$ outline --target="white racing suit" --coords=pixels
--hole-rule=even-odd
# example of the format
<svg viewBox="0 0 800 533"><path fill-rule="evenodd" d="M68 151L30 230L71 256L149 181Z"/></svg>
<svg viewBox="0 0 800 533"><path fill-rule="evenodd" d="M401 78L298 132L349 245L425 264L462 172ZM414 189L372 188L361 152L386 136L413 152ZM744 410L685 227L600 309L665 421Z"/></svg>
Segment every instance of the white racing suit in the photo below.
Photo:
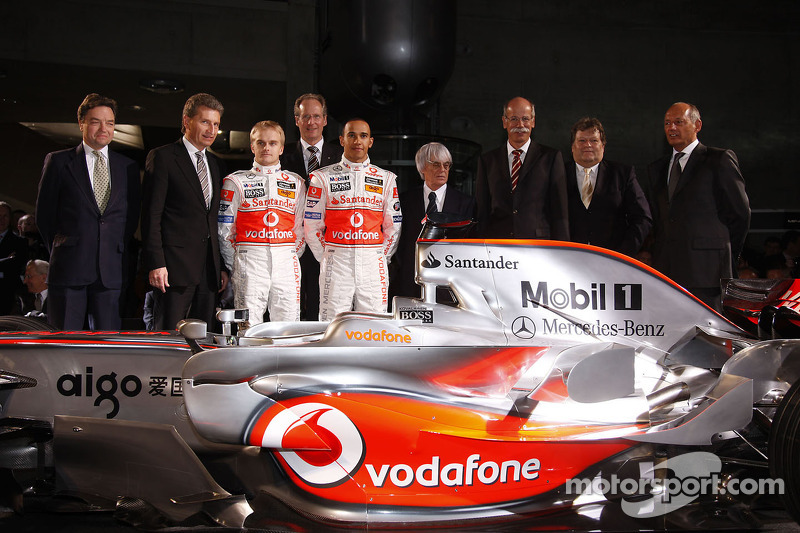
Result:
<svg viewBox="0 0 800 533"><path fill-rule="evenodd" d="M302 178L294 173L281 170L279 165L267 168L255 163L250 171L237 171L227 176L222 183L218 222L220 248L225 264L232 273L235 308L249 308L249 322L245 327L263 322L264 312L268 307L271 321L298 321L300 310L300 268L298 258L304 249L305 241L302 225L305 196L305 185Z"/></svg>
<svg viewBox="0 0 800 533"><path fill-rule="evenodd" d="M402 219L396 184L396 175L370 164L368 159L362 163L353 163L344 158L340 162L311 173L304 220L306 239L309 247L321 264L320 277L320 320L331 321L337 313L352 310L363 312L386 312L388 300L388 261L397 247Z"/></svg>

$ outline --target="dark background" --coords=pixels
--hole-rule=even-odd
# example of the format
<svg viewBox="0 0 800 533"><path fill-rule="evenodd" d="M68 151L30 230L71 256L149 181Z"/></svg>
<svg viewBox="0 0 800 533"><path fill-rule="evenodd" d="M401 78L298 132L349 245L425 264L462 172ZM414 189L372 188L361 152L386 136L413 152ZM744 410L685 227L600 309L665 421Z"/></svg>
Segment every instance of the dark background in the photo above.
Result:
<svg viewBox="0 0 800 533"><path fill-rule="evenodd" d="M748 1L632 0L623 2L518 0L236 0L44 1L2 3L0 11L0 139L0 198L27 211L33 210L42 161L47 152L79 143L75 109L87 92L100 92L120 102L117 139L130 132L131 144L113 146L143 163L147 149L178 139L182 104L191 93L211 92L226 106L218 149L233 169L250 165L246 133L257 120L274 119L285 125L288 142L298 138L291 110L296 95L319 90L329 98L330 118L326 138L336 138L339 123L357 114L369 120L376 135L373 162L399 172L401 189L418 179L412 164L414 150L431 136L444 136L458 164L450 179L471 193L477 155L504 142L500 118L504 101L520 94L536 104L535 139L569 153L569 128L580 116L597 116L609 135L606 158L634 164L642 177L647 163L668 152L662 128L663 113L676 100L697 104L703 116L702 142L737 151L755 214L750 242L759 245L766 233L797 227L800 209L800 150L797 142L800 2L794 0ZM157 79L179 91L145 89Z"/></svg>

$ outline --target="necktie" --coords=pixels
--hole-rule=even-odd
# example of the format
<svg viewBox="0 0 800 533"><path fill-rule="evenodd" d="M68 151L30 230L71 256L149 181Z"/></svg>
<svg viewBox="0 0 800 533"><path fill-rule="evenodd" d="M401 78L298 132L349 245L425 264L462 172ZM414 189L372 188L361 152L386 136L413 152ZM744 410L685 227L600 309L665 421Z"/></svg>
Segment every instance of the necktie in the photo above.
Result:
<svg viewBox="0 0 800 533"><path fill-rule="evenodd" d="M307 173L310 174L314 171L318 169L320 165L319 160L317 154L320 150L315 146L310 146L306 149L310 152L308 163L308 169Z"/></svg>
<svg viewBox="0 0 800 533"><path fill-rule="evenodd" d="M210 206L211 200L211 194L207 168L203 157L202 150L195 153L197 160L197 171L201 186L207 210Z"/></svg>
<svg viewBox="0 0 800 533"><path fill-rule="evenodd" d="M513 157L511 171L511 183L512 191L516 188L518 181L519 177L519 173L521 166L521 158L522 150L517 149L512 151Z"/></svg>
<svg viewBox="0 0 800 533"><path fill-rule="evenodd" d="M591 202L592 197L594 188L591 181L591 169L584 168L585 175L582 186L581 193L581 199L585 207L588 209Z"/></svg>
<svg viewBox="0 0 800 533"><path fill-rule="evenodd" d="M428 196L428 205L426 211L426 216L430 215L430 214L438 211L436 201L436 192L430 192Z"/></svg>
<svg viewBox="0 0 800 533"><path fill-rule="evenodd" d="M35 296L35 310L41 313L43 304L42 299L41 293L37 293Z"/></svg>
<svg viewBox="0 0 800 533"><path fill-rule="evenodd" d="M100 213L103 214L107 206L110 195L110 183L108 169L105 160L98 150L91 151L95 157L95 163L93 173L93 186L95 197Z"/></svg>
<svg viewBox="0 0 800 533"><path fill-rule="evenodd" d="M668 181L668 197L671 202L676 187L682 172L679 162L684 153L678 151L674 158L673 164L670 171Z"/></svg>

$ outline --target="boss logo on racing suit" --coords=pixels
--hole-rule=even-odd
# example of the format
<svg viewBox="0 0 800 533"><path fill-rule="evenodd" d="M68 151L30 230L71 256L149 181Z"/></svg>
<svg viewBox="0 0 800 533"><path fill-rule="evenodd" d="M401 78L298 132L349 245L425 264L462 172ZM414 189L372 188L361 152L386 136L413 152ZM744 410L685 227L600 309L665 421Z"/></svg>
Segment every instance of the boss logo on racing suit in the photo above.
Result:
<svg viewBox="0 0 800 533"><path fill-rule="evenodd" d="M308 194L309 197L314 198L320 199L321 197L321 188L315 186L311 186L309 189Z"/></svg>
<svg viewBox="0 0 800 533"><path fill-rule="evenodd" d="M332 193L346 191L351 190L351 185L348 181L343 183L331 183L330 185L330 189Z"/></svg>
<svg viewBox="0 0 800 533"><path fill-rule="evenodd" d="M365 176L365 183L382 186L383 184L383 179L379 178L374 178L369 176Z"/></svg>
<svg viewBox="0 0 800 533"><path fill-rule="evenodd" d="M383 194L383 187L378 186L374 185L365 184L365 191L368 192L379 194Z"/></svg>
<svg viewBox="0 0 800 533"><path fill-rule="evenodd" d="M536 308L542 305L559 309L569 308L579 310L590 308L594 310L607 310L607 302L611 296L613 310L642 310L642 284L613 284L613 291L609 296L606 283L591 283L588 288L578 288L576 283L570 283L568 288L550 288L547 282L542 281L538 283L534 291L531 281L521 280L521 289L522 307L532 306Z"/></svg>
<svg viewBox="0 0 800 533"><path fill-rule="evenodd" d="M402 320L420 320L424 323L433 323L433 310L425 308L414 308L402 307L399 311L399 318Z"/></svg>
<svg viewBox="0 0 800 533"><path fill-rule="evenodd" d="M265 196L265 191L262 189L245 189L244 192L244 197L247 198L254 198L261 197Z"/></svg>

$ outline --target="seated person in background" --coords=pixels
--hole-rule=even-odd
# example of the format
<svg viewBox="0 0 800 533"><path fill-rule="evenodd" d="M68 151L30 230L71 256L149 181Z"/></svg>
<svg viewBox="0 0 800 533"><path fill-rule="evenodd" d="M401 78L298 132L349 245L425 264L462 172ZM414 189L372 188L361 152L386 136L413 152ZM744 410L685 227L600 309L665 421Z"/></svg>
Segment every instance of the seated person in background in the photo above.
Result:
<svg viewBox="0 0 800 533"><path fill-rule="evenodd" d="M18 296L18 310L17 314L30 317L46 318L47 306L47 296L48 292L47 277L49 269L49 263L43 260L35 259L27 262L23 282L27 288L26 292Z"/></svg>

